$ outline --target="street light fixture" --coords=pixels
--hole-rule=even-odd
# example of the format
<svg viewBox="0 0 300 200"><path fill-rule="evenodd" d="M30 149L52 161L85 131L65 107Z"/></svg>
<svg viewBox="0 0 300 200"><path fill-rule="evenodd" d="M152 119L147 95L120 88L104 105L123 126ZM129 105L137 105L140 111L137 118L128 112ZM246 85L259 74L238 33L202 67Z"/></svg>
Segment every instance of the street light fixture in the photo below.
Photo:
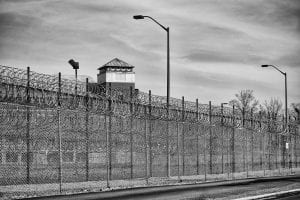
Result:
<svg viewBox="0 0 300 200"><path fill-rule="evenodd" d="M71 58L68 62L73 68L75 71L75 98L77 95L77 71L79 68L79 62L76 62L72 59Z"/></svg>
<svg viewBox="0 0 300 200"><path fill-rule="evenodd" d="M144 16L142 15L136 15L132 17L135 19L144 19Z"/></svg>
<svg viewBox="0 0 300 200"><path fill-rule="evenodd" d="M149 16L140 15L136 15L132 17L137 20L141 19L148 18L155 22L157 24L163 29L167 32L167 117L169 120L169 110L170 102L169 104L170 96L170 55L169 38L169 27L166 27L161 24L153 18ZM168 150L167 157L167 173L169 177L170 175L170 163L169 146L169 141L167 138L167 146ZM167 132L169 132L169 123L167 120L168 126L167 124L168 129Z"/></svg>

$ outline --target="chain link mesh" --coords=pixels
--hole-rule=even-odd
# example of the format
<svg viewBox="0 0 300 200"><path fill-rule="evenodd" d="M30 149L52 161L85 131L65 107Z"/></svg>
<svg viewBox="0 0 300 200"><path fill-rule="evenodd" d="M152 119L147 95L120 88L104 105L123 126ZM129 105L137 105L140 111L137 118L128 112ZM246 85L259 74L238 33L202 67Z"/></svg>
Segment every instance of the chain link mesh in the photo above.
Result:
<svg viewBox="0 0 300 200"><path fill-rule="evenodd" d="M166 98L146 93L108 88L93 84L78 82L78 91L74 90L75 82L57 77L0 65L0 143L1 147L0 160L0 185L7 185L58 183L63 184L76 182L99 181L107 181L107 187L110 181L117 180L148 179L152 177L177 177L181 180L189 176L199 180L215 179L219 174L222 179L236 178L239 173L244 177L265 176L278 174L287 169L298 168L300 163L299 132L295 121L291 120L288 125L288 132L284 132L284 122L279 119L270 119L260 113L246 113L227 107L222 108L208 104L200 104L172 98L169 112L166 108Z"/></svg>

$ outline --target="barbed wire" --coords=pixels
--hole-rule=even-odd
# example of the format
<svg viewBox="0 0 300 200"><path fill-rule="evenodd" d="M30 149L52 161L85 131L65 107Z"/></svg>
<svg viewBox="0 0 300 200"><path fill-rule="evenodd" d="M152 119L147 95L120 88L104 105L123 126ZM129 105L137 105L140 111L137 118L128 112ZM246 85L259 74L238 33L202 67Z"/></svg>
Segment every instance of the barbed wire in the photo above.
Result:
<svg viewBox="0 0 300 200"><path fill-rule="evenodd" d="M243 113L237 109L233 112L233 109L228 107L220 108L222 107L206 104L198 104L198 103L175 98L170 98L169 114L167 111L166 97L140 91L108 87L98 84L78 81L66 79L59 79L59 75L57 76L33 72L29 68L26 70L0 65L0 101L5 102L38 107L44 110L59 106L64 109L72 109L96 113L107 114L124 117L131 116L142 118L147 118L178 121L202 122L214 124L221 124L221 120L224 125L229 125L239 127L257 127L259 122L270 129L276 132L283 129L283 121L278 121L278 119L270 119L257 113ZM296 120L290 120L290 126L294 126ZM75 85L77 85L77 89L75 92Z"/></svg>

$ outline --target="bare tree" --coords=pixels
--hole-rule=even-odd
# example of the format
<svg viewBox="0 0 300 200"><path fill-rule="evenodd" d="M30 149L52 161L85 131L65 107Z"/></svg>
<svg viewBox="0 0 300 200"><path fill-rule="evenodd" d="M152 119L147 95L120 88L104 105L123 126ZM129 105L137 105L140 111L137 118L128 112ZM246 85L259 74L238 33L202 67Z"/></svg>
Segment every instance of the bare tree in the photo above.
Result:
<svg viewBox="0 0 300 200"><path fill-rule="evenodd" d="M259 101L254 97L253 90L245 89L247 90L242 90L237 94L235 94L236 99L231 100L229 103L230 105L234 105L236 108L240 110L243 115L244 116L246 112L250 112L251 110L254 112L256 111L259 103Z"/></svg>
<svg viewBox="0 0 300 200"><path fill-rule="evenodd" d="M298 123L299 125L300 123L300 103L292 103L292 106L297 115Z"/></svg>
<svg viewBox="0 0 300 200"><path fill-rule="evenodd" d="M265 101L264 106L261 107L262 111L268 116L266 117L276 120L278 116L278 115L282 109L283 104L282 103L279 99L275 98L271 98L269 101Z"/></svg>

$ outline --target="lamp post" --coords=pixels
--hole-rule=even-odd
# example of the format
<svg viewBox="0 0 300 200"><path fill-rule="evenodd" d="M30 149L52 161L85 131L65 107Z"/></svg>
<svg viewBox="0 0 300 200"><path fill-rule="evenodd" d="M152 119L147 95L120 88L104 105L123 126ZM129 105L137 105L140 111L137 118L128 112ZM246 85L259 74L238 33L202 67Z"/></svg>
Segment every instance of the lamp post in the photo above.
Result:
<svg viewBox="0 0 300 200"><path fill-rule="evenodd" d="M75 71L75 93L74 98L76 107L75 105L76 108L77 105L77 99L76 101L77 95L77 71L79 68L79 62L76 62L72 59L71 58L68 62L73 68ZM77 153L76 151L78 147L77 137L76 135L75 150L76 148L75 153L75 174L78 175L77 157ZM77 119L77 113L76 115L76 121Z"/></svg>
<svg viewBox="0 0 300 200"><path fill-rule="evenodd" d="M68 62L73 68L75 71L75 97L77 97L77 71L79 68L79 62L76 62L72 59L71 58Z"/></svg>
<svg viewBox="0 0 300 200"><path fill-rule="evenodd" d="M272 67L276 69L278 71L283 75L284 75L285 81L285 131L288 132L288 115L287 100L287 73L282 71L275 66L273 65L264 64L266 65L262 65L260 66L264 68L267 67ZM288 144L288 142L286 145L286 149ZM289 159L288 157L287 159Z"/></svg>
<svg viewBox="0 0 300 200"><path fill-rule="evenodd" d="M285 127L287 131L288 125L288 115L287 100L287 73L282 71L275 66L273 65L262 65L260 66L264 68L267 67L272 67L274 68L282 74L284 75L285 81Z"/></svg>
<svg viewBox="0 0 300 200"><path fill-rule="evenodd" d="M161 24L153 18L149 16L140 15L136 15L132 17L137 20L141 19L148 18L155 22L157 24L167 32L167 117L169 120L169 109L170 103L169 105L170 95L170 55L169 38L169 27L166 27ZM167 139L167 147L168 151L167 156L167 173L169 177L170 175L170 164L169 147L169 139ZM169 132L169 122L167 122L168 124L168 128L167 132Z"/></svg>

